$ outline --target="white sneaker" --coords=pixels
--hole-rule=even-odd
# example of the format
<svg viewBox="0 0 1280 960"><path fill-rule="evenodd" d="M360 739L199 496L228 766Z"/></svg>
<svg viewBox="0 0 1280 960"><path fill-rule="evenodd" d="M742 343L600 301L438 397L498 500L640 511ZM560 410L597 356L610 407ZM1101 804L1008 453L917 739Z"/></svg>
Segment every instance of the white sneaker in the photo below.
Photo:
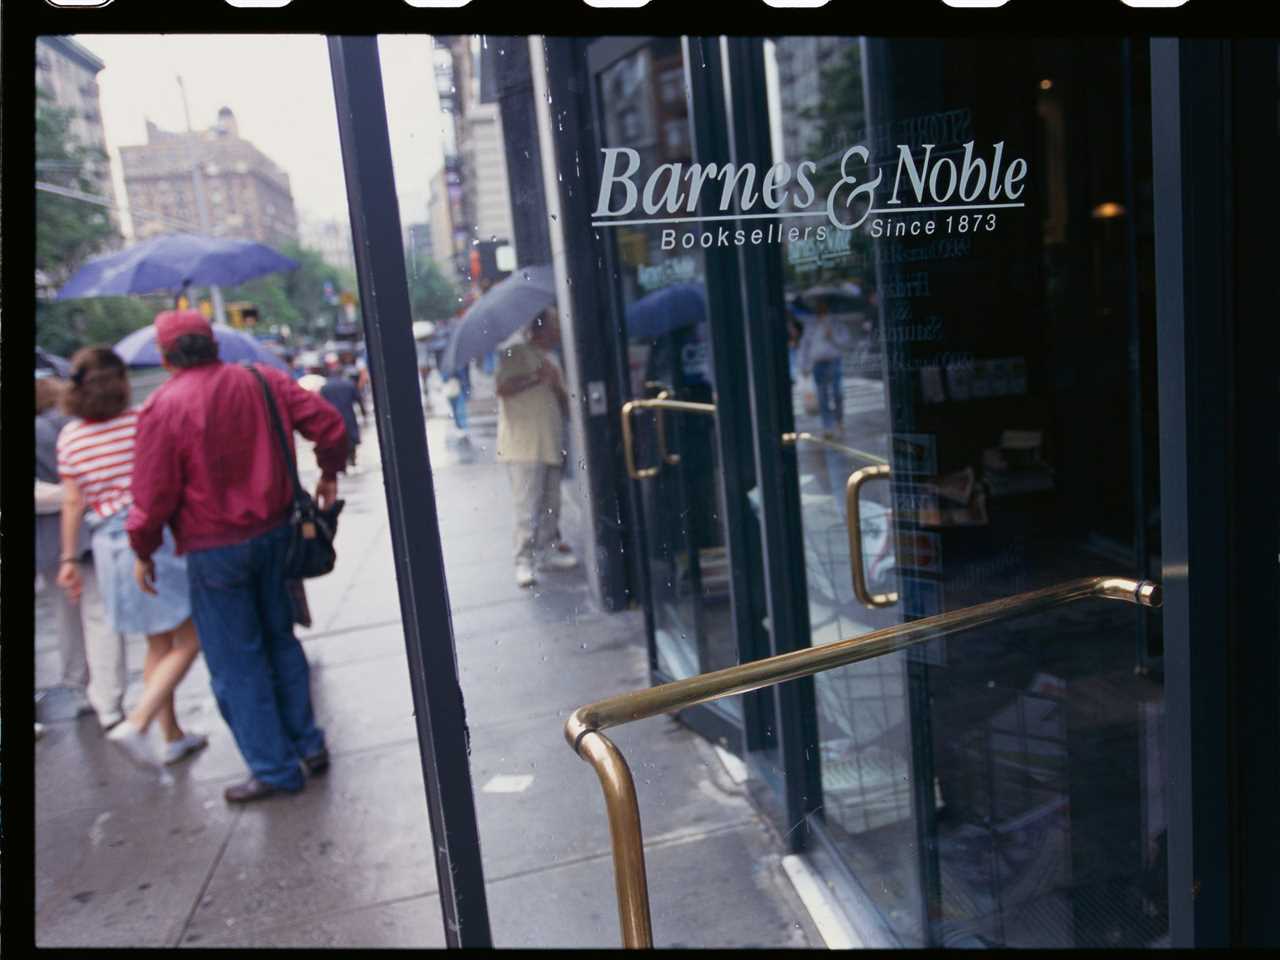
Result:
<svg viewBox="0 0 1280 960"><path fill-rule="evenodd" d="M571 553L552 548L542 558L540 565L542 569L563 571L576 568L579 562L575 555Z"/></svg>
<svg viewBox="0 0 1280 960"><path fill-rule="evenodd" d="M34 722L34 736L36 740L40 739L43 735L45 731L45 726L39 722Z"/></svg>
<svg viewBox="0 0 1280 960"><path fill-rule="evenodd" d="M516 582L519 587L524 588L532 586L536 581L533 565L526 561L517 561L515 570Z"/></svg>
<svg viewBox="0 0 1280 960"><path fill-rule="evenodd" d="M100 726L104 733L114 728L123 721L124 717L123 713L119 710L114 710L109 713L99 713L98 718Z"/></svg>
<svg viewBox="0 0 1280 960"><path fill-rule="evenodd" d="M178 740L165 744L164 757L164 764L169 765L176 764L209 745L207 737L201 734L187 734Z"/></svg>
<svg viewBox="0 0 1280 960"><path fill-rule="evenodd" d="M145 732L137 728L126 718L107 733L106 738L122 750L137 764L144 767L159 767L160 763Z"/></svg>

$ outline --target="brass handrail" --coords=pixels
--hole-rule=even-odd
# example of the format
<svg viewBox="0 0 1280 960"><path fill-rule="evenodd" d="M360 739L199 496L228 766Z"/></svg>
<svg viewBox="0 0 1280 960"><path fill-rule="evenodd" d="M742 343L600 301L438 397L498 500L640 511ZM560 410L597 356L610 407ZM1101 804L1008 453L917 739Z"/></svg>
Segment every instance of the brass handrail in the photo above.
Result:
<svg viewBox="0 0 1280 960"><path fill-rule="evenodd" d="M622 942L626 948L652 947L652 927L637 792L625 760L614 744L600 731L615 726L744 693L890 653L999 620L1037 612L1086 598L1115 599L1153 608L1161 605L1161 588L1157 583L1116 577L1095 577L1080 579L890 627L828 645L812 647L630 693L618 695L580 707L567 719L563 733L572 749L594 767L602 785L610 827Z"/></svg>
<svg viewBox="0 0 1280 960"><path fill-rule="evenodd" d="M875 464L885 464L889 462L884 458L879 456L817 435L806 432L789 432L782 434L782 444L795 446L802 441L826 447L848 455L861 458Z"/></svg>
<svg viewBox="0 0 1280 960"><path fill-rule="evenodd" d="M675 400L661 396L649 399L637 399L626 402L621 408L624 454L629 476L633 479L644 479L657 475L661 468L661 462L656 466L637 469L635 462L631 416L635 410L645 409L714 415L716 408L714 404ZM660 454L666 457L664 428L660 425L659 429L660 445Z"/></svg>
<svg viewBox="0 0 1280 960"><path fill-rule="evenodd" d="M846 520L850 554L852 585L855 596L863 605L872 608L888 607L898 603L899 596L897 592L871 594L867 585L861 539L860 489L868 480L880 478L888 479L891 475L890 466L881 464L860 469L851 474L846 482Z"/></svg>

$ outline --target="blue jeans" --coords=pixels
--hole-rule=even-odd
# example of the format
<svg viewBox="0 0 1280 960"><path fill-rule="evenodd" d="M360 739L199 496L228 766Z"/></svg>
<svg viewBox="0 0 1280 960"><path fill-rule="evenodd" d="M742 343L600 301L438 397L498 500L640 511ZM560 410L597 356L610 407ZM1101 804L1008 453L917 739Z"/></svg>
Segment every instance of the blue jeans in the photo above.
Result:
<svg viewBox="0 0 1280 960"><path fill-rule="evenodd" d="M818 361L813 364L813 373L822 425L825 429L830 429L843 422L843 407L844 403L842 377L842 359L835 359Z"/></svg>
<svg viewBox="0 0 1280 960"><path fill-rule="evenodd" d="M283 790L300 790L305 782L299 761L324 749L324 735L313 719L307 658L293 632L293 614L283 575L289 532L287 523L273 530L237 545L190 552L188 561L193 616L207 664L216 701L254 778Z"/></svg>

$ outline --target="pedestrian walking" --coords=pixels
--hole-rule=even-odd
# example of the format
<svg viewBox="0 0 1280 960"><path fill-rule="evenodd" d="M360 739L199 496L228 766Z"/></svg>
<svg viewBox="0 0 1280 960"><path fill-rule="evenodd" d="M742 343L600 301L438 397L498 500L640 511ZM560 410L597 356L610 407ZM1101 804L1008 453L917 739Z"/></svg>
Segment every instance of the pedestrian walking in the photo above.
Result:
<svg viewBox="0 0 1280 960"><path fill-rule="evenodd" d="M110 629L118 633L145 633L148 647L144 665L144 691L136 707L107 733L108 738L141 764L176 763L208 745L206 736L184 733L177 720L173 695L200 650L193 621L185 560L176 556L172 536L155 545L150 582L144 585L135 581L135 560L124 529L133 510L130 490L133 471L138 410L130 405L130 387L124 362L111 348L99 346L81 349L72 358L71 388L65 393L63 408L76 419L64 427L57 439L57 464L63 495L61 534L62 552L58 583L76 603L84 594L83 574L76 553L86 504L94 516L92 536L93 565ZM158 720L166 741L163 759L155 754L147 735L152 720Z"/></svg>
<svg viewBox="0 0 1280 960"><path fill-rule="evenodd" d="M62 555L60 521L65 493L57 469L57 437L72 418L60 409L68 383L52 376L35 379L35 485L36 489L35 568L53 597L61 663L61 684L73 691L77 716L92 711L105 732L123 719L123 703L127 681L124 635L110 628L93 567L90 527L82 514L73 549ZM64 557L78 568L81 590L78 603L56 585Z"/></svg>
<svg viewBox="0 0 1280 960"><path fill-rule="evenodd" d="M285 578L293 490L292 469L281 454L260 381L250 368L221 362L211 326L197 310L163 312L156 320L157 343L172 377L152 394L138 417L136 466L128 531L143 577L147 577L167 525L188 561L193 615L200 634L216 700L252 776L223 791L228 803L244 803L304 788L304 773L319 774L330 765L323 732L316 724L311 700L309 663L293 631L293 612ZM341 414L321 397L298 386L289 376L266 365L255 365L266 382L287 438L296 430L314 443L321 476L315 495L321 509L337 499L337 474L345 467L347 435Z"/></svg>
<svg viewBox="0 0 1280 960"><path fill-rule="evenodd" d="M471 393L469 364L463 364L460 369L453 372L445 384L445 396L449 399L452 409L455 425L457 429L465 440L468 427L468 415L467 406Z"/></svg>
<svg viewBox="0 0 1280 960"><path fill-rule="evenodd" d="M577 557L559 543L564 421L569 405L561 371L550 352L559 344L558 316L553 306L542 312L526 329L522 341L501 350L494 386L499 399L499 418L496 459L507 464L516 512L515 541L515 573L518 586L527 587L536 582L535 569L568 570L577 566Z"/></svg>
<svg viewBox="0 0 1280 960"><path fill-rule="evenodd" d="M363 407L356 382L336 366L330 366L325 380L319 389L320 395L335 407L342 416L346 428L348 440L348 449L347 464L349 473L355 473L357 465L357 451L360 441L360 427L356 417L356 406Z"/></svg>

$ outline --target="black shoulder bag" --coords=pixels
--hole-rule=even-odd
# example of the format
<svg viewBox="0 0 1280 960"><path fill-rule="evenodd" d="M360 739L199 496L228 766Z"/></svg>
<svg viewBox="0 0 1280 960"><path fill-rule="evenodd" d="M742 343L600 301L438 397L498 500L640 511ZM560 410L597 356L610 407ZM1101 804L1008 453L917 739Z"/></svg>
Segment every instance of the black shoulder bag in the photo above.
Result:
<svg viewBox="0 0 1280 960"><path fill-rule="evenodd" d="M317 577L331 572L335 565L336 553L333 543L338 517L346 501L336 500L328 509L321 509L301 485L296 466L269 386L262 374L251 363L244 363L245 367L257 378L262 388L268 412L285 460L290 469L293 483L293 500L290 522L291 534L287 552L285 579L301 579Z"/></svg>

